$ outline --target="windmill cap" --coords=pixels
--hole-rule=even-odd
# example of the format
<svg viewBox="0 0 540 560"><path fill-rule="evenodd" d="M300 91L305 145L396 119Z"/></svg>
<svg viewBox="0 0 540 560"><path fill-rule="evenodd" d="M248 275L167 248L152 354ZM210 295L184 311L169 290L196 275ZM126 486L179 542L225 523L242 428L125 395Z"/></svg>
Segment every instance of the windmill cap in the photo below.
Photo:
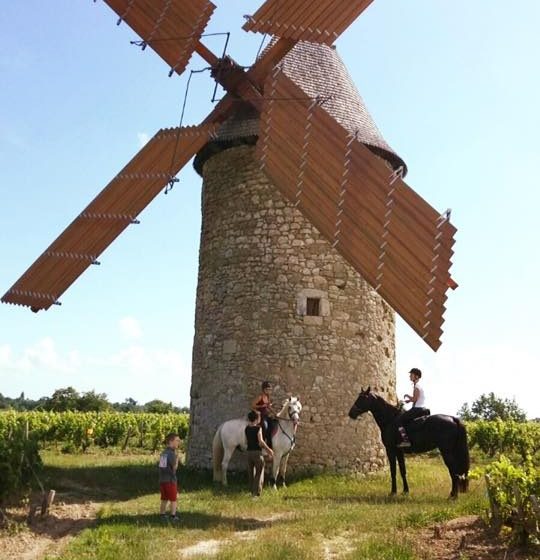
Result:
<svg viewBox="0 0 540 560"><path fill-rule="evenodd" d="M388 144L377 127L337 51L326 45L300 42L282 59L282 69L285 75L304 91L311 98L325 98L324 109L344 128L352 134L373 153L387 162L395 170L402 167L404 177L407 172L406 164L402 159ZM203 164L211 157L224 150L241 145L254 145L258 139L260 124L260 114L248 103L239 101L236 105L235 111L221 126L215 139L205 145L197 154L193 164L196 171L202 176Z"/></svg>

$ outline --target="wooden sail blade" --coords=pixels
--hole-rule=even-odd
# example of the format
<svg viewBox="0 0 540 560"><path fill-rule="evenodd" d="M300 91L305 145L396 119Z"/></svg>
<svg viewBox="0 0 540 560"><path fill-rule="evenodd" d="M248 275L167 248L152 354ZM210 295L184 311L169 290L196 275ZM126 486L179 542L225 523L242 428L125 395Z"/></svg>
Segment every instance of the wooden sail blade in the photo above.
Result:
<svg viewBox="0 0 540 560"><path fill-rule="evenodd" d="M142 38L141 47L149 46L170 66L171 70L180 75L185 69L193 53L196 49L202 34L216 6L208 0L104 0L119 16L119 22L124 21Z"/></svg>
<svg viewBox="0 0 540 560"><path fill-rule="evenodd" d="M265 101L257 150L262 168L286 197L293 202L342 255L433 349L439 348L448 286L452 284L449 272L455 231L445 214L441 215L416 193L380 158L359 142L319 105L317 100L307 98L304 92L283 74L274 74L265 90Z"/></svg>
<svg viewBox="0 0 540 560"><path fill-rule="evenodd" d="M131 223L135 222L138 215L212 136L214 132L214 125L203 125L196 127L162 129L145 145L113 180L96 197L13 285L2 298L1 302L28 306L33 310L48 309L67 289Z"/></svg>
<svg viewBox="0 0 540 560"><path fill-rule="evenodd" d="M266 33L280 37L292 39L298 41L303 40L331 45L348 26L371 4L373 0L289 0L285 2L281 0L267 0L253 16L248 16L248 20L242 28L248 31Z"/></svg>

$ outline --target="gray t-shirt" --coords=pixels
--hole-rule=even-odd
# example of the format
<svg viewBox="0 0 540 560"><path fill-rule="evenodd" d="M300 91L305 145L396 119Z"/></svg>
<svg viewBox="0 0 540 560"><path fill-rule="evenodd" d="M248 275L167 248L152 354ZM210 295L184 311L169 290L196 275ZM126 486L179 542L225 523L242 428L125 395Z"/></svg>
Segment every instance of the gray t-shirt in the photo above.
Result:
<svg viewBox="0 0 540 560"><path fill-rule="evenodd" d="M159 465L159 482L177 482L175 463L176 463L176 453L172 448L168 447L160 454Z"/></svg>

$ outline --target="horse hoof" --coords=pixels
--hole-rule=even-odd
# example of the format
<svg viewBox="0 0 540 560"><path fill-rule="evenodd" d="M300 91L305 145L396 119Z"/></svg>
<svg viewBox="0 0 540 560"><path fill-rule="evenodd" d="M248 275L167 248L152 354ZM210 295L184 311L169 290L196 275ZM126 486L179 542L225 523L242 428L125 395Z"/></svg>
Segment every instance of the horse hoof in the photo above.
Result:
<svg viewBox="0 0 540 560"><path fill-rule="evenodd" d="M272 487L273 490L277 492L278 489L276 485L274 484Z"/></svg>
<svg viewBox="0 0 540 560"><path fill-rule="evenodd" d="M457 500L458 496L457 494L452 494L452 493L450 494L448 499L451 500Z"/></svg>

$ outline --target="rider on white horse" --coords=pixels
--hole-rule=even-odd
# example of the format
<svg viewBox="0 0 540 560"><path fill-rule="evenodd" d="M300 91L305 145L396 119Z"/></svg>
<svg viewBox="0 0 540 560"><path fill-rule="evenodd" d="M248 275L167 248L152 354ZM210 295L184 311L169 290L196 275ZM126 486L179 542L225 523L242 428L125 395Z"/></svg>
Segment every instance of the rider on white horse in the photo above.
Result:
<svg viewBox="0 0 540 560"><path fill-rule="evenodd" d="M299 422L302 405L297 397L291 396L284 401L282 409L276 415L277 430L272 439L273 455L271 480L275 488L275 482L279 475L285 486L285 476L289 454L294 447L297 427ZM245 450L247 446L245 429L248 424L246 417L226 421L219 426L214 437L212 447L214 474L214 480L227 484L227 470L229 462L235 450L240 449Z"/></svg>
<svg viewBox="0 0 540 560"><path fill-rule="evenodd" d="M272 388L270 381L263 381L261 385L261 393L252 401L252 410L259 413L261 418L261 425L264 439L270 447L272 446L271 437L271 430L273 425L271 418L276 416L276 412L272 408L271 396Z"/></svg>

